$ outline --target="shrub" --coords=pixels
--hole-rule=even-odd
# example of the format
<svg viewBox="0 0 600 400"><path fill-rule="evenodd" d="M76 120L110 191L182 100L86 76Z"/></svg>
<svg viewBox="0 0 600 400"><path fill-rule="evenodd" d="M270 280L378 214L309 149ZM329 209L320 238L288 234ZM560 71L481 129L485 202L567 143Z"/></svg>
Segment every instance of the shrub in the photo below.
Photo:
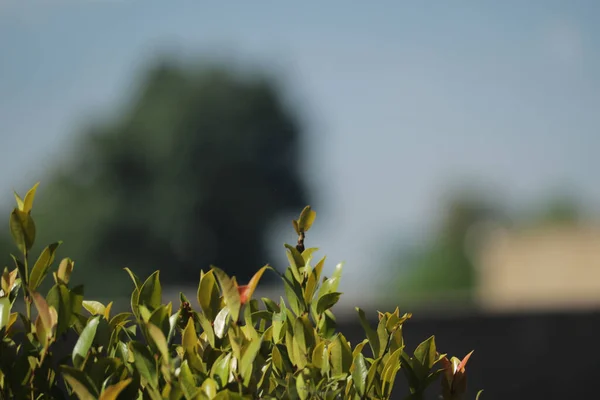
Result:
<svg viewBox="0 0 600 400"><path fill-rule="evenodd" d="M296 246L285 245L290 266L281 275L287 296L278 302L262 297L262 306L252 296L264 272L279 273L267 265L259 269L247 285L238 285L236 278L215 267L200 273L196 310L182 293L178 307L162 303L159 270L143 280L126 268L134 286L131 297L131 312L112 313L112 302L107 305L84 299L83 287L69 285L75 263L68 258L63 259L56 270L52 268L59 242L47 246L32 265L30 258L36 230L31 211L37 184L21 199L16 193L17 206L10 215L10 230L21 256L13 257L16 268L11 271L5 268L1 278L0 307L0 398L39 399L257 399L390 399L398 371L402 368L413 399L423 398L425 389L440 378L443 399L461 399L466 390L465 366L470 354L461 361L437 352L434 337L427 338L410 356L406 351L402 333L404 324L411 316L398 311L380 313L377 328L371 327L364 312L357 308L358 316L366 334L366 339L352 347L342 333L336 332L336 320L331 308L341 299L338 289L342 268L338 265L330 277L322 277L325 258L313 264L314 248L304 248L305 234L314 222L316 213L307 206L293 223L299 238ZM44 297L38 290L49 274L55 283ZM25 314L11 311L18 297L22 299ZM75 333L72 347L68 337Z"/></svg>

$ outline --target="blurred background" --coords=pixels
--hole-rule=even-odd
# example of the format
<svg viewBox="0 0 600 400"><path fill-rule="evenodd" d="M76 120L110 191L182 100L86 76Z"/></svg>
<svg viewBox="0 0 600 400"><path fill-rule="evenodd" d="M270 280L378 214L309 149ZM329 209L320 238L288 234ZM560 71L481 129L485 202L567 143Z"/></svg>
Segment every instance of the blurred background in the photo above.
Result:
<svg viewBox="0 0 600 400"><path fill-rule="evenodd" d="M482 1L459 4L382 1L372 5L336 1L285 5L276 1L216 3L197 1L63 1L5 0L0 2L0 206L7 218L6 230L0 233L0 261L12 266L8 216L14 204L13 189L22 195L37 181L41 181L33 213L38 229L36 249L62 239L59 256L76 260L74 280L86 284L86 297L128 299L132 284L122 268L129 267L143 278L159 268L166 294L176 301L179 291L194 293L200 270L215 264L244 281L266 262L283 271L287 265L283 245L297 240L290 221L309 203L318 213L317 222L307 236L307 244L327 256L326 273L343 260L342 300L335 310L353 343L361 339L353 306L369 311L401 309L415 313L405 330L409 349L435 333L441 350L461 357L473 348L471 390L485 388L484 399L594 398L599 350L571 351L600 332L600 184L599 180L600 120L600 3L593 0ZM282 290L274 277L265 275L260 291L268 296Z"/></svg>

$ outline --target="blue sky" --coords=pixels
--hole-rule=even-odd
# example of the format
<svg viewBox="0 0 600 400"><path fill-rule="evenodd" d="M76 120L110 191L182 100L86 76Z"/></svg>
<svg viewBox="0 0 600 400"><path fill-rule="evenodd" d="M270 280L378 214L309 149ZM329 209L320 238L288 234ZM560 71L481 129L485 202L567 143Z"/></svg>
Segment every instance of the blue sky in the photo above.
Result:
<svg viewBox="0 0 600 400"><path fill-rule="evenodd" d="M350 281L359 281L359 270L370 267L383 257L381 242L408 232L419 236L431 229L440 207L440 197L456 182L476 183L490 191L499 202L518 207L535 201L560 186L584 199L590 210L600 210L600 157L600 112L600 1L500 1L440 2L381 1L374 5L337 1L322 2L307 1L289 6L277 1L248 2L162 1L54 1L0 0L0 204L9 204L12 187L23 191L56 162L68 158L69 145L88 118L114 114L135 88L135 75L151 57L165 50L182 57L197 57L205 53L273 67L285 82L291 98L307 118L306 177L316 192L315 204L320 217L313 236L331 261L346 260Z"/></svg>

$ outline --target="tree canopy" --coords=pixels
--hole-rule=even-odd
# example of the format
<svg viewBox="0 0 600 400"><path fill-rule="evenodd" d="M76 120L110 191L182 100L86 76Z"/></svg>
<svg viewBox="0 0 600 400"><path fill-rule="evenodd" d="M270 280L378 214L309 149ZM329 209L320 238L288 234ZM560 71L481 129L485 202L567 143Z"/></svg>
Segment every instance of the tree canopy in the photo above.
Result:
<svg viewBox="0 0 600 400"><path fill-rule="evenodd" d="M128 266L141 275L161 268L161 281L170 283L198 281L200 270L216 265L243 280L248 279L256 269L268 262L265 243L265 228L283 213L296 214L307 202L305 187L300 177L299 164L300 123L281 98L281 92L269 75L236 73L223 67L184 68L172 63L160 63L144 75L138 92L129 105L113 121L93 124L75 147L75 153L64 155L66 162L41 183L35 217L41 227L39 242L46 242L45 238L62 238L64 250L80 265L79 270L95 283L105 282Z"/></svg>

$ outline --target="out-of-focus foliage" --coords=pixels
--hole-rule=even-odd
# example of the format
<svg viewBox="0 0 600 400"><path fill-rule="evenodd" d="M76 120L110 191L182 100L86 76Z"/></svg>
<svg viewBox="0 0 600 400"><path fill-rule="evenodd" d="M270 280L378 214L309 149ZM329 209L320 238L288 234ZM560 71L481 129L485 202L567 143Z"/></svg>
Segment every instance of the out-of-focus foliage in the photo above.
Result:
<svg viewBox="0 0 600 400"><path fill-rule="evenodd" d="M242 279L249 279L254 265L266 263L265 230L274 220L307 203L304 185L299 176L299 142L301 130L298 122L285 104L273 79L265 75L235 73L220 67L185 68L164 62L150 70L141 83L141 89L113 122L93 125L77 147L76 153L65 153L61 161L63 168L51 175L38 208L39 221L45 229L39 232L42 240L49 238L47 232L64 239L66 251L84 265L85 283L104 284L125 266L147 274L158 268L162 269L161 280L172 283L195 279L201 266L218 265Z"/></svg>
<svg viewBox="0 0 600 400"><path fill-rule="evenodd" d="M531 211L516 213L509 213L486 197L484 192L460 189L455 191L446 204L436 233L420 248L403 248L392 253L392 267L401 271L398 281L394 281L394 288L399 293L406 294L417 301L432 294L452 293L466 296L465 300L469 301L470 293L476 283L476 267L474 263L480 245L484 244L487 230L483 225L491 223L495 226L500 225L506 228L530 226L543 226L561 224L577 224L583 220L579 206L575 199L565 194L549 196L536 203Z"/></svg>
<svg viewBox="0 0 600 400"><path fill-rule="evenodd" d="M158 270L143 280L127 268L134 287L131 297L131 312L113 313L112 305L84 299L84 287L71 284L75 263L69 258L63 259L55 270L54 260L60 241L46 247L35 261L32 251L37 231L31 212L35 187L22 199L16 194L17 206L10 215L10 231L19 251L14 258L14 270L3 269L0 284L0 398L37 399L87 399L109 400L122 399L185 400L236 399L390 399L399 374L406 378L405 385L411 391L408 399L423 400L426 392L435 382L443 400L462 400L466 393L466 365L472 353L461 359L439 354L433 335L408 353L403 337L404 324L412 315L380 311L376 328L372 327L362 309L356 308L366 338L353 346L336 328L336 319L332 310L342 294L338 290L342 269L340 264L329 278L324 273L325 258L313 263L316 248L304 248L305 234L313 224L317 214L307 205L293 225L299 237L297 246L286 245L289 266L281 277L287 295L278 302L263 297L261 303L251 297L264 273L272 268L267 265L258 270L246 285L239 285L236 278L215 267L206 273L201 271L195 305L181 293L179 307L163 303ZM52 275L53 285L46 296L41 295L40 284ZM25 313L12 311L17 300L24 300ZM73 344L64 338L74 335Z"/></svg>
<svg viewBox="0 0 600 400"><path fill-rule="evenodd" d="M470 229L478 223L497 216L497 212L485 201L469 192L457 192L446 205L438 231L432 239L422 249L409 249L393 262L396 269L400 263L404 268L396 287L399 292L418 295L422 292L429 294L437 292L470 290L475 282L474 267L465 242Z"/></svg>

